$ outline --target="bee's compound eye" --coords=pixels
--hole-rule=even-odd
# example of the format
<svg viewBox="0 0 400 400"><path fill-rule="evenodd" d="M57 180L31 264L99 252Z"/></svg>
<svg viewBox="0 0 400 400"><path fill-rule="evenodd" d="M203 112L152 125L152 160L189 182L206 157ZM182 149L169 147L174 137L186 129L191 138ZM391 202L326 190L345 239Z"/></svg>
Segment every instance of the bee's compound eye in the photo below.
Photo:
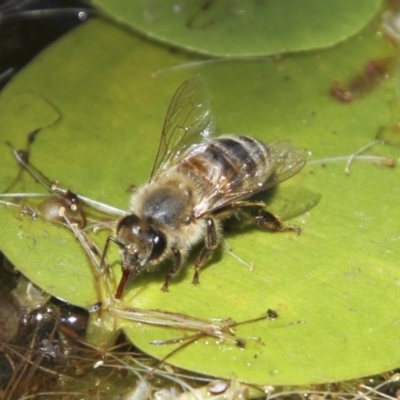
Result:
<svg viewBox="0 0 400 400"><path fill-rule="evenodd" d="M151 251L150 260L155 260L161 256L165 249L167 243L165 235L160 231L157 229L151 227L150 230L151 239L152 243L153 246Z"/></svg>
<svg viewBox="0 0 400 400"><path fill-rule="evenodd" d="M139 217L133 214L132 215L124 216L126 217L122 218L118 225L117 231L118 231L123 228L127 228L131 229L132 227L136 227L140 225L141 223L141 221Z"/></svg>

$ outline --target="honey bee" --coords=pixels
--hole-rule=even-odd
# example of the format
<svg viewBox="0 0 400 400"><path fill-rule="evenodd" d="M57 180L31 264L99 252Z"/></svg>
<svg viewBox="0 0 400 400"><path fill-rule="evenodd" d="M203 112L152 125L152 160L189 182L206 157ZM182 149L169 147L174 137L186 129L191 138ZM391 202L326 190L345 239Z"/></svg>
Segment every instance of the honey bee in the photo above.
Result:
<svg viewBox="0 0 400 400"><path fill-rule="evenodd" d="M279 218L265 210L265 203L248 200L252 195L264 191L293 176L305 165L307 152L287 142L278 142L267 144L248 136L226 135L212 138L215 125L210 109L209 98L205 82L198 76L183 83L173 96L165 118L157 154L149 181L133 193L130 205L130 214L121 218L117 224L115 236L109 236L104 249L103 258L111 241L120 247L122 274L115 296L119 300L122 296L127 282L145 270L149 270L166 260L171 260L171 266L166 275L162 290L167 292L170 280L184 265L191 249L202 241L203 245L195 260L194 284L199 283L199 271L207 262L222 240L222 221L235 214L250 216L257 227L273 231L300 231L298 227L285 227Z"/></svg>

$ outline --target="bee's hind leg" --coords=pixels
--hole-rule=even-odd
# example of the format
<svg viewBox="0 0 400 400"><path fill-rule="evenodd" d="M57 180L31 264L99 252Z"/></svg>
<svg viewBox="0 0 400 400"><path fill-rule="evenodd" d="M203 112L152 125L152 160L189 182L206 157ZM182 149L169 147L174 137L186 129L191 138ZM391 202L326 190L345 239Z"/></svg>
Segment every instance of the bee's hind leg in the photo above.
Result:
<svg viewBox="0 0 400 400"><path fill-rule="evenodd" d="M277 232L293 231L300 235L301 231L301 228L297 226L285 226L278 217L264 209L257 210L257 215L253 217L254 223L259 227L270 231Z"/></svg>
<svg viewBox="0 0 400 400"><path fill-rule="evenodd" d="M199 272L201 268L205 265L207 261L218 246L220 240L218 232L218 228L214 219L210 217L206 219L207 229L205 239L205 246L202 248L195 261L195 271L192 282L194 284L199 284Z"/></svg>
<svg viewBox="0 0 400 400"><path fill-rule="evenodd" d="M274 232L278 232L293 231L300 235L301 232L301 228L297 226L285 226L279 218L275 215L269 212L265 208L265 204L261 202L240 201L233 204L234 208L239 208L241 213L247 218L251 219L257 227ZM247 212L242 210L245 208L253 208L255 212Z"/></svg>

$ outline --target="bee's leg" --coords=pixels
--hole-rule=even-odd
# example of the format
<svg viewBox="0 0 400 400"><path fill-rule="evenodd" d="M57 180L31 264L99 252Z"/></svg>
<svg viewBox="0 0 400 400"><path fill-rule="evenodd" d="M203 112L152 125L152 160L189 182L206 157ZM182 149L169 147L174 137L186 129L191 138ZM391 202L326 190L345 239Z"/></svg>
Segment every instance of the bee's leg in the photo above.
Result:
<svg viewBox="0 0 400 400"><path fill-rule="evenodd" d="M278 217L273 214L269 212L265 209L265 204L262 202L239 201L232 204L233 208L238 208L240 213L246 217L252 219L256 226L271 231L278 232L293 231L299 234L301 233L301 228L294 226L285 226ZM244 208L252 208L255 210L255 214L253 213L243 211Z"/></svg>
<svg viewBox="0 0 400 400"><path fill-rule="evenodd" d="M214 219L210 217L206 219L207 229L205 239L205 245L200 252L197 257L195 261L195 271L193 279L194 284L199 284L199 274L200 268L204 266L209 258L218 246L219 240L218 230Z"/></svg>
<svg viewBox="0 0 400 400"><path fill-rule="evenodd" d="M166 275L164 283L161 289L162 291L167 292L168 290L169 282L172 276L174 276L181 268L184 261L182 257L181 253L179 249L173 247L172 250L173 257L172 262L172 266L171 268Z"/></svg>
<svg viewBox="0 0 400 400"><path fill-rule="evenodd" d="M285 226L278 217L264 209L258 209L256 216L253 216L253 220L256 225L261 228L271 231L278 232L293 231L300 235L301 231L301 228L297 226Z"/></svg>

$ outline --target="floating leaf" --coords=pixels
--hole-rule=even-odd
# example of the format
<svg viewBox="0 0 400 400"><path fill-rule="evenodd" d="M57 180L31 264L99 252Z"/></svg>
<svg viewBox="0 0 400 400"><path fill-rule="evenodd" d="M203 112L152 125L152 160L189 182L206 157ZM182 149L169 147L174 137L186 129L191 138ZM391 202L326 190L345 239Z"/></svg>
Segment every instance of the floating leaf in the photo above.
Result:
<svg viewBox="0 0 400 400"><path fill-rule="evenodd" d="M324 160L307 166L297 175L270 193L267 204L276 211L289 199L294 204L308 204L307 192L316 207L304 206L304 213L288 222L302 227L302 234L286 233L274 234L239 226L227 235L229 246L236 255L255 267L252 271L221 248L200 274L200 285L192 285L192 262L171 282L169 294L161 292L166 266L153 273L143 274L130 284L120 307L164 311L204 319L229 317L238 322L263 316L269 308L275 310L280 317L234 327L236 338L243 339L246 347L240 348L232 342L205 337L173 354L168 360L172 364L206 374L261 384L305 384L341 380L396 368L400 357L398 333L400 314L393 306L399 297L400 213L397 203L400 192L398 168L380 168L355 157L348 176L344 171L347 160L328 163L335 157L349 156L374 140L378 131L392 120L398 105L396 90L397 71L390 60L386 68L386 77L352 102L344 102L330 90L338 82L344 87L363 72L371 60L396 58L396 50L370 27L359 36L329 50L284 58L279 61L213 62L186 69L184 62L198 60L139 39L105 21L92 21L73 32L40 56L8 85L0 97L0 114L2 166L0 181L1 189L10 185L18 170L6 141L21 149L29 132L43 126L31 147L31 162L49 177L76 192L122 209L128 209L130 193L125 190L130 185L146 182L152 166L166 109L175 90L184 81L199 72L208 83L219 133L249 134L265 141L288 140L312 152L312 161ZM86 307L98 300L90 264L76 239L65 227L19 215L19 208L1 207L0 247L19 270L47 291L72 303ZM181 344L155 346L150 340L166 341L190 334L190 330L168 329L119 319L119 323L137 346L156 357L163 358ZM367 150L367 154L389 158L399 158L398 147L377 145ZM41 187L26 176L19 184L23 191L40 191ZM109 254L117 280L120 274L118 250L113 248ZM92 236L102 247L107 232Z"/></svg>
<svg viewBox="0 0 400 400"><path fill-rule="evenodd" d="M165 0L161 1L151 0L136 2L125 0L95 0L94 3L113 17L149 37L166 43L192 51L214 56L230 57L261 56L307 50L331 46L350 37L360 31L373 17L382 5L379 0L367 0L357 3L344 0L304 0L300 2L295 0L243 1L224 0L196 2L184 0Z"/></svg>

